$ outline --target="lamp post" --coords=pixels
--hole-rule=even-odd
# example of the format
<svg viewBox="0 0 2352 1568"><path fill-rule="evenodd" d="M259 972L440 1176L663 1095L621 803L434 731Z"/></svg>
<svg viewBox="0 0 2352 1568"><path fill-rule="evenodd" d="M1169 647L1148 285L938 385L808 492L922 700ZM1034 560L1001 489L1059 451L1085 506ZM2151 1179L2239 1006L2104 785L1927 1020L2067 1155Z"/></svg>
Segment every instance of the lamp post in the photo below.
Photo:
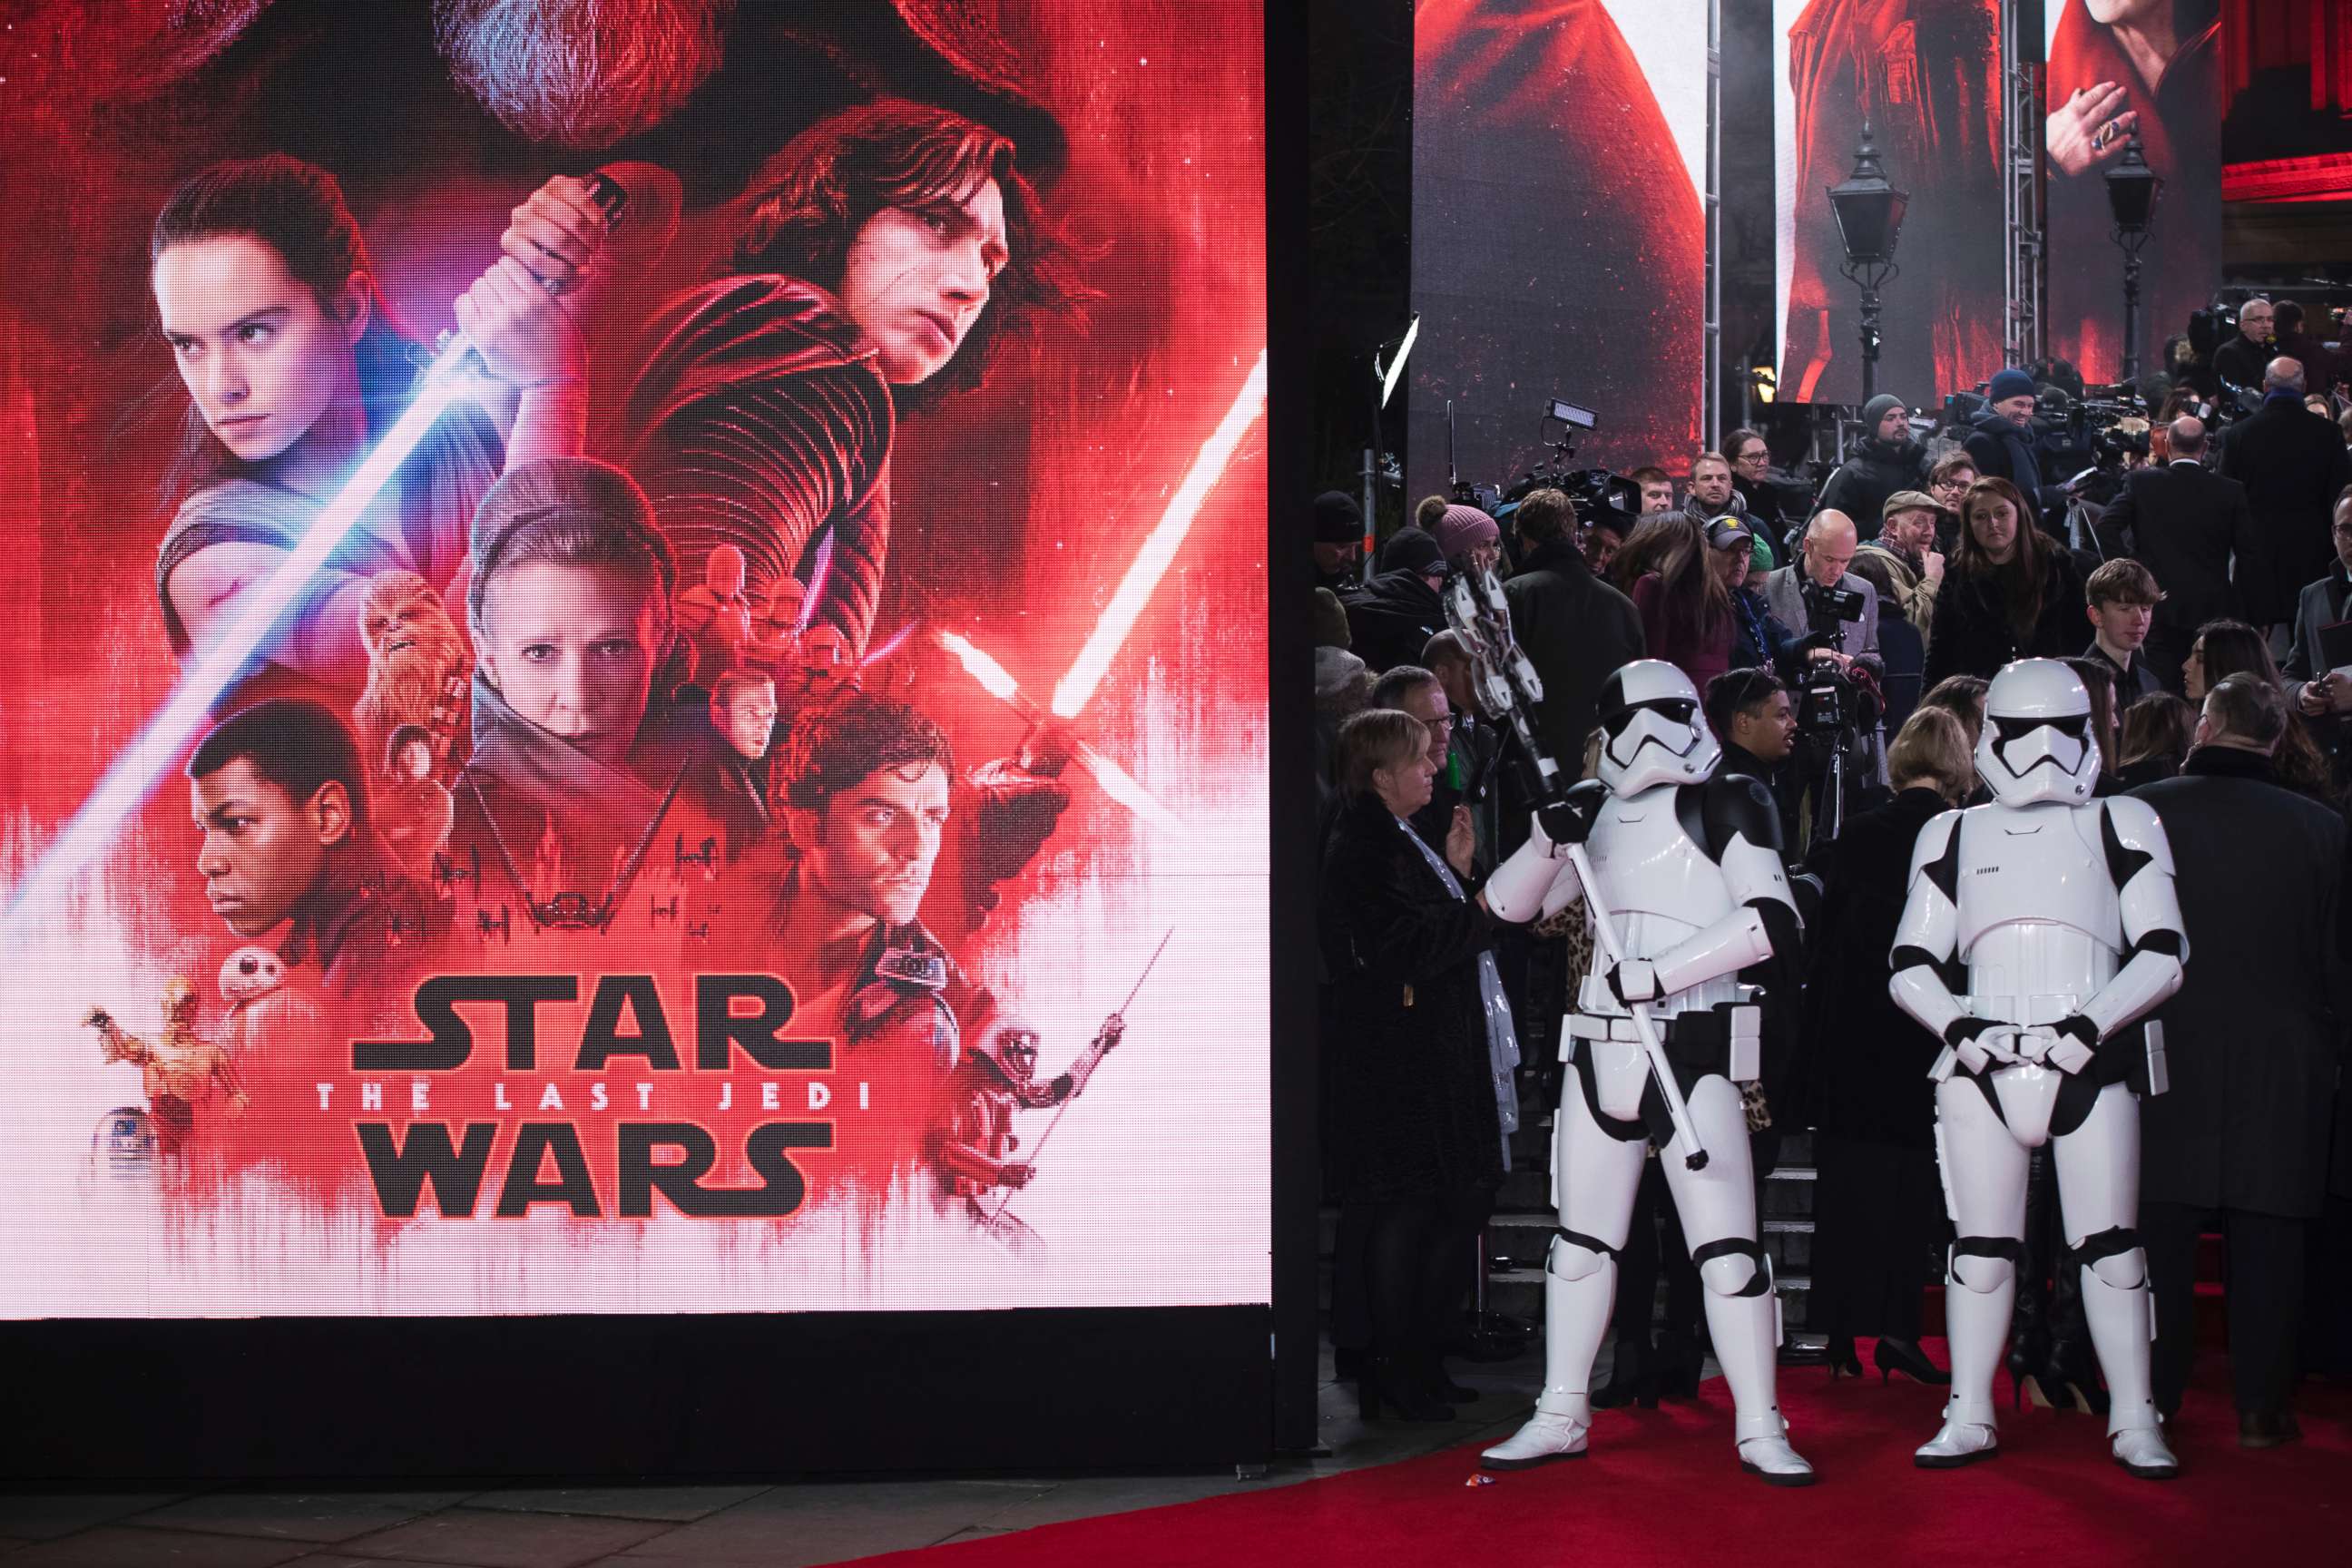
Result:
<svg viewBox="0 0 2352 1568"><path fill-rule="evenodd" d="M2148 237L2151 214L2163 182L2146 163L2137 130L2129 137L2120 157L2104 174L2114 226L2110 236L2125 255L2125 313L2120 379L2130 384L2138 376L2138 322L2141 250Z"/></svg>
<svg viewBox="0 0 2352 1568"><path fill-rule="evenodd" d="M1844 253L1841 272L1861 289L1862 400L1866 403L1875 395L1875 374L1879 346L1879 289L1899 271L1893 258L1909 196L1892 185L1881 165L1871 126L1864 122L1851 176L1828 190Z"/></svg>

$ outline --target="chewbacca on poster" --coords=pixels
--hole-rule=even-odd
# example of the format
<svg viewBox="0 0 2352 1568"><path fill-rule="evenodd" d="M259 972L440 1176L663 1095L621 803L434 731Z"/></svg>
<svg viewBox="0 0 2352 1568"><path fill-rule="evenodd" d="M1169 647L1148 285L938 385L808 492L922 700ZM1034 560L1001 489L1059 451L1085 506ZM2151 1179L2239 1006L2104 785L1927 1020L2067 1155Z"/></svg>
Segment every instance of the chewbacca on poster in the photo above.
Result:
<svg viewBox="0 0 2352 1568"><path fill-rule="evenodd" d="M404 724L420 726L432 735L434 774L446 775L454 769L457 740L464 731L471 660L466 642L446 609L440 595L421 576L406 570L390 570L373 575L362 606L361 633L368 657L367 683L352 712L363 754L382 756L392 732Z"/></svg>

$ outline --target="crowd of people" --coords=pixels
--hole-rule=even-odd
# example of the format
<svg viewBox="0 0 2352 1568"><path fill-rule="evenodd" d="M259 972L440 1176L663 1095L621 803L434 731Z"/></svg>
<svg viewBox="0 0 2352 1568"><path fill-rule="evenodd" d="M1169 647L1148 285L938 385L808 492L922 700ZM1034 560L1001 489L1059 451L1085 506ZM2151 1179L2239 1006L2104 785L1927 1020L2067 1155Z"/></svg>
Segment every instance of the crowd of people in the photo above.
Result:
<svg viewBox="0 0 2352 1568"><path fill-rule="evenodd" d="M2352 1365L2339 1290L2352 1262L2352 1119L2340 1086L2352 925L2341 910L2352 780L2352 421L2309 396L2305 365L2274 353L2257 360L2263 401L2225 425L2186 373L2151 445L2098 508L2053 460L2034 425L2047 389L2020 368L1992 376L1980 412L1940 431L1890 395L1864 407L1861 439L1803 506L1750 429L1686 460L1632 469L1633 513L1538 488L1490 512L1433 496L1365 562L1362 512L1339 491L1315 501L1318 764L1326 830L1319 914L1324 964L1327 1183L1341 1212L1332 1315L1340 1367L1362 1379L1366 1409L1435 1420L1462 1396L1440 1358L1463 1349L1469 1241L1492 1211L1520 1106L1559 1106L1563 1015L1610 963L1575 900L1525 922L1499 919L1484 890L1564 784L1591 779L1627 716L1622 673L1653 659L1687 678L1727 774L1753 779L1778 818L1776 843L1804 932L1760 984L1762 1048L1742 1083L1759 1179L1788 1132L1811 1130L1818 1173L1810 1319L1833 1376L1875 1368L1941 1384L1953 1377L1922 1345L1924 1293L1956 1231L1937 1172L1939 1040L1889 990L1923 831L1950 810L1990 800L1984 767L2024 721L1985 714L1989 684L2023 660L2071 672L2088 712L2059 723L2095 745L2084 798L2146 802L2168 843L2185 923L2179 990L2154 1014L2150 1057L2170 1083L2132 1081L2143 1149L2134 1201L2156 1321L2153 1406L2168 1417L2188 1385L2200 1235L2225 1237L2231 1371L2244 1445L2291 1439L2295 1381ZM1627 1238L1596 1245L1614 1268L1616 1369L1590 1407L1689 1393L1705 1343L1701 1289L1653 1134ZM2049 1149L2032 1151L2005 1364L2021 1396L2107 1409L2084 1299L2087 1239L2064 1212ZM1524 716L1558 778L1539 782L1474 631L1448 624L1448 576L1492 569L1542 696ZM1918 1462L1958 1465L1993 1451L1961 1411ZM1811 1479L1790 1450L1757 1451L1743 1397L1742 1458L1771 1481ZM2264 351L2274 313L2252 309L2216 361ZM2171 1474L2162 1448L2134 1450L2119 1426L2116 1458L2138 1475ZM1495 1456L1580 1451L1581 1433ZM1968 1287L2001 1259L1965 1258ZM1661 1270L1669 1281L1663 1325L1651 1313Z"/></svg>

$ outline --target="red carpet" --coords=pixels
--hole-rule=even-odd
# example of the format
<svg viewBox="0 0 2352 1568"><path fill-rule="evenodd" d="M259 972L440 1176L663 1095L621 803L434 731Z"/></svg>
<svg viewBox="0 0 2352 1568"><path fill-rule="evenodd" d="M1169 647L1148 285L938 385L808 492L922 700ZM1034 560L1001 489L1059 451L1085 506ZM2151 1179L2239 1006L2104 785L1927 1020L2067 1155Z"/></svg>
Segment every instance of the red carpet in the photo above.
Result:
<svg viewBox="0 0 2352 1568"><path fill-rule="evenodd" d="M916 1567L1152 1568L1156 1565L1486 1564L1497 1568L1560 1563L1779 1565L2031 1564L2034 1568L2189 1563L2318 1564L2352 1560L2352 1390L2304 1384L2301 1441L2262 1452L2239 1449L2223 1357L2204 1355L2198 1385L2169 1434L2184 1474L2168 1484L2134 1479L2107 1459L2103 1418L2032 1408L2003 1417L2001 1458L1960 1471L1918 1471L1910 1450L1935 1432L1942 1392L1906 1382L1830 1382L1823 1368L1783 1369L1780 1395L1798 1445L1822 1477L1811 1489L1770 1489L1736 1468L1727 1390L1718 1378L1703 1386L1701 1403L1599 1415L1591 1456L1475 1486L1475 1447L1286 1486L866 1560Z"/></svg>

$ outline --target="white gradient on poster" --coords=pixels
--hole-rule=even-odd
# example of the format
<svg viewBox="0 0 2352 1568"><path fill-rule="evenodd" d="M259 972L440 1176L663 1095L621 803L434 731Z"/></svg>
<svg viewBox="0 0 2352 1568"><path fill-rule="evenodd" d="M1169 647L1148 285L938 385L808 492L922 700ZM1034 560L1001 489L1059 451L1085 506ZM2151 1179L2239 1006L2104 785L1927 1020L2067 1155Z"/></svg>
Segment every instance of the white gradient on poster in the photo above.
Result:
<svg viewBox="0 0 2352 1568"><path fill-rule="evenodd" d="M1672 134L1695 195L1704 205L1706 154L1706 13L1710 0L1604 0L1604 6L1640 66Z"/></svg>

